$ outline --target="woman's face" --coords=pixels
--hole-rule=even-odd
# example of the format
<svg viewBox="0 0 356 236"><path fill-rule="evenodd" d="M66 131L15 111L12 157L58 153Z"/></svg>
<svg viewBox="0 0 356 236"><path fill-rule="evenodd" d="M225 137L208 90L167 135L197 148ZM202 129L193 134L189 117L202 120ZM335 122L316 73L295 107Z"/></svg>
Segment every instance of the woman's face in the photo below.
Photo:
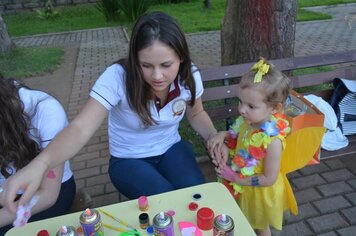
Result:
<svg viewBox="0 0 356 236"><path fill-rule="evenodd" d="M177 53L170 47L163 43L159 41L155 41L152 45L138 52L138 57L141 68L143 72L143 76L145 81L151 86L153 92L158 96L163 93L166 93L170 85L174 80L177 76L180 64L180 59Z"/></svg>

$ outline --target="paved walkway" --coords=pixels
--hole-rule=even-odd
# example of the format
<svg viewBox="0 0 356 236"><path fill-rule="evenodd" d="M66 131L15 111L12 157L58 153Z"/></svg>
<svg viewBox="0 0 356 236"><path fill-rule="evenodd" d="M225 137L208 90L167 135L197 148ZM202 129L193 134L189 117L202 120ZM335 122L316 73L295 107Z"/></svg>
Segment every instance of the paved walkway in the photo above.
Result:
<svg viewBox="0 0 356 236"><path fill-rule="evenodd" d="M287 217L283 231L280 235L356 235L356 157L327 160L318 165L306 167L289 176L299 204L300 215ZM124 57L127 53L128 40L124 30L116 27L73 32L16 38L15 43L19 46L27 47L34 46L51 46L80 45L74 73L73 84L67 110L70 120L77 114L88 97L88 91L104 68L119 58ZM356 20L350 29L344 17L356 13L356 3L331 7L319 7L313 9L335 15L332 20L312 22L297 23L296 34L295 55L298 56L356 49ZM109 159L106 130L108 124L104 124L89 142L73 160L72 164L78 188L84 188L93 198L94 206L105 205L125 200L113 187L107 174L108 160ZM187 37L193 60L199 67L220 66L220 31L188 34ZM207 163L200 163L210 181L214 180L211 165Z"/></svg>

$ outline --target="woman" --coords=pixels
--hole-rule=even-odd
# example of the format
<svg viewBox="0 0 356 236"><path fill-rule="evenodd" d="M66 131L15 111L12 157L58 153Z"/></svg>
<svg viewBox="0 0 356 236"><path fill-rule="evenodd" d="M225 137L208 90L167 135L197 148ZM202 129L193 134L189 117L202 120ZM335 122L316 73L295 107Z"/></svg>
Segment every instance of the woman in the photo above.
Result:
<svg viewBox="0 0 356 236"><path fill-rule="evenodd" d="M213 136L217 133L210 119L203 108L201 97L203 90L201 78L197 68L192 64L185 36L173 18L163 13L153 12L141 16L136 23L132 32L128 57L108 67L99 78L91 90L89 100L83 109L67 128L57 136L55 140L30 163L37 171L26 168L7 181L5 187L7 194L3 194L1 202L13 212L16 208L16 204L12 201L18 188L27 187L19 203L27 202L37 188L42 175L47 170L74 156L86 143L109 114L108 136L111 157L109 165L109 174L113 183L118 190L129 198L136 198L142 195L150 195L203 183L204 178L195 160L194 152L190 143L182 141L178 131L179 124L185 113L192 127L206 140ZM31 176L31 182L24 176Z"/></svg>

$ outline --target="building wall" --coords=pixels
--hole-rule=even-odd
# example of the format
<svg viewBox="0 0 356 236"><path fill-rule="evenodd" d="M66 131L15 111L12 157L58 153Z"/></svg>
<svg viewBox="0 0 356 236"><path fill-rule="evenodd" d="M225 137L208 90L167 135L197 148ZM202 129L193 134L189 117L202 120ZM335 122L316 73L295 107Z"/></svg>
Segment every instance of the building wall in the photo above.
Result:
<svg viewBox="0 0 356 236"><path fill-rule="evenodd" d="M40 8L44 6L47 0L0 0L0 12L3 13L14 13L23 11L36 9ZM90 3L96 2L99 0L53 0L53 5L56 6L72 5Z"/></svg>

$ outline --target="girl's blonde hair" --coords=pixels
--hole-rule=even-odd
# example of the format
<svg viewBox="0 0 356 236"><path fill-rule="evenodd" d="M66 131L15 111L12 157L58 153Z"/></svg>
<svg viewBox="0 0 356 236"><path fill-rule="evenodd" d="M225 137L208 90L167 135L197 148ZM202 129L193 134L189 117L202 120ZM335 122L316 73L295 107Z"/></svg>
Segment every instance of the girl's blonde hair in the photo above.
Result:
<svg viewBox="0 0 356 236"><path fill-rule="evenodd" d="M242 77L239 86L241 89L250 88L254 88L258 89L261 93L265 95L265 99L264 102L273 107L275 107L279 104L284 105L290 93L291 87L290 83L290 79L272 64L263 58L262 57L258 63L262 63L266 67L270 67L266 71L262 73L261 81L256 81L256 74L261 71L256 67L257 63L246 73Z"/></svg>

